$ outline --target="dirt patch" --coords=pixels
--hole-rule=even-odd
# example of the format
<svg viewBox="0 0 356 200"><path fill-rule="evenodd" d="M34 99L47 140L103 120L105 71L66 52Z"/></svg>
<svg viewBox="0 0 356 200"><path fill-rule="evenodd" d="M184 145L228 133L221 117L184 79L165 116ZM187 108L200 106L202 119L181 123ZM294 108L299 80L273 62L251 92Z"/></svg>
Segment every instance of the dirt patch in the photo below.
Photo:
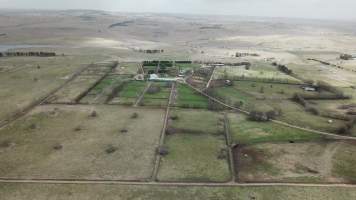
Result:
<svg viewBox="0 0 356 200"><path fill-rule="evenodd" d="M334 166L333 158L336 153L342 142L336 142L324 141L326 142L290 143L284 143L276 144L268 143L256 145L235 147L234 150L234 160L236 168L236 172L238 172L238 180L244 182L272 182L276 181L285 182L316 183L343 183L345 179L333 175L332 171Z"/></svg>

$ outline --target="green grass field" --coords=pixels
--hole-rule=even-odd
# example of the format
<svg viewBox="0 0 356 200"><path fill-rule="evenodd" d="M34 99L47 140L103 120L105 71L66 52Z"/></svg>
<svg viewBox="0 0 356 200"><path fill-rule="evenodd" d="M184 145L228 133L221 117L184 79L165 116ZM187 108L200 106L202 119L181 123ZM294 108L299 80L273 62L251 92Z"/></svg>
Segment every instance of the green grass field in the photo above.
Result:
<svg viewBox="0 0 356 200"><path fill-rule="evenodd" d="M154 106L163 107L167 105L170 94L170 92L171 88L169 84L162 82L153 82L151 86L152 87L157 87L161 89L159 91L154 93L146 92L145 94L142 102L144 106Z"/></svg>
<svg viewBox="0 0 356 200"><path fill-rule="evenodd" d="M177 88L178 94L175 104L179 107L190 108L207 108L208 106L208 99L205 97L199 94L187 86L182 84L179 84Z"/></svg>
<svg viewBox="0 0 356 200"><path fill-rule="evenodd" d="M332 171L335 176L339 176L343 178L347 181L351 183L356 183L356 171L355 167L356 163L356 159L355 157L356 151L355 144L353 143L344 143L343 145L339 147L334 155L333 161L334 165L333 171Z"/></svg>
<svg viewBox="0 0 356 200"><path fill-rule="evenodd" d="M189 132L200 133L219 134L223 133L224 127L223 121L223 117L221 114L214 112L202 110L198 110L174 109L176 110L172 110L170 116L173 117L177 117L177 119L171 121L170 123L170 127L180 130L186 130Z"/></svg>
<svg viewBox="0 0 356 200"><path fill-rule="evenodd" d="M234 88L240 91L242 91L252 95L258 98L285 99L289 99L293 98L294 94L298 93L299 94L312 96L315 95L315 96L321 94L332 94L328 92L308 92L304 91L301 87L301 85L289 84L267 83L258 82L252 81L234 81Z"/></svg>
<svg viewBox="0 0 356 200"><path fill-rule="evenodd" d="M124 86L124 88L119 92L118 96L120 97L127 98L135 98L139 97L139 96L142 92L147 84L146 82L140 81L132 81L128 83Z"/></svg>
<svg viewBox="0 0 356 200"><path fill-rule="evenodd" d="M229 114L228 117L230 129L230 134L234 144L251 144L267 142L285 142L294 141L292 142L318 140L324 138L320 135L300 130L290 128L270 122L256 122L248 120L247 117L241 114L237 114Z"/></svg>
<svg viewBox="0 0 356 200"><path fill-rule="evenodd" d="M282 110L282 114L278 119L289 123L303 127L310 128L323 131L332 132L336 133L338 129L343 125L344 125L345 121L333 119L325 117L314 115L310 113L305 111L305 110L301 105L297 104L294 102L286 100L278 101L275 100L267 102L278 110ZM327 122L330 120L334 121L331 123Z"/></svg>
<svg viewBox="0 0 356 200"><path fill-rule="evenodd" d="M225 139L224 136L200 135L185 133L175 133L177 134L170 135L165 138L165 145L170 153L162 158L158 176L158 180L163 181L203 181L224 182L229 180L230 176L228 164L227 160L228 156L226 151L221 153L226 147Z"/></svg>
<svg viewBox="0 0 356 200"><path fill-rule="evenodd" d="M285 74L277 70L276 68L272 69L273 68L255 67L253 64L249 70L248 70L243 66L225 66L216 68L214 72L213 77L215 79L221 79L226 77L230 79L236 80L240 79L251 80L270 81L274 81L286 83L300 83L300 81L291 76Z"/></svg>
<svg viewBox="0 0 356 200"><path fill-rule="evenodd" d="M249 111L253 110L266 111L273 110L273 107L267 104L265 100L259 99L249 94L244 91L237 90L236 88L232 87L218 87L220 88L215 88L213 91L213 95L220 99L221 99L230 105L234 105L235 106Z"/></svg>

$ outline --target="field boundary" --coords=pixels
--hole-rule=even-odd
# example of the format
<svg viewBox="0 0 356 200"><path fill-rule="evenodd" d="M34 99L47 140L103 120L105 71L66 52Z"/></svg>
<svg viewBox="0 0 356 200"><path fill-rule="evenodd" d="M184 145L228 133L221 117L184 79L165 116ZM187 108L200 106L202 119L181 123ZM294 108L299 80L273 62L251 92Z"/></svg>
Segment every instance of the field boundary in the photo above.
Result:
<svg viewBox="0 0 356 200"><path fill-rule="evenodd" d="M228 150L228 159L231 176L231 182L235 182L236 180L236 175L233 155L232 148L232 144L230 132L229 119L228 121L227 113L224 113L224 129L226 141L226 143Z"/></svg>
<svg viewBox="0 0 356 200"><path fill-rule="evenodd" d="M46 103L48 99L52 97L53 95L64 87L76 78L84 71L93 65L91 64L85 66L84 67L79 69L75 72L73 73L71 77L58 87L53 90L43 97L37 100L36 100L29 105L23 108L19 111L14 112L11 116L4 120L0 121L0 128L1 128L7 125L25 115L37 106Z"/></svg>
<svg viewBox="0 0 356 200"><path fill-rule="evenodd" d="M152 84L152 82L151 82L147 83L147 84L145 88L137 99L134 105L134 107L140 106L139 105L143 99L144 97L144 96L151 86Z"/></svg>
<svg viewBox="0 0 356 200"><path fill-rule="evenodd" d="M313 187L346 188L356 188L356 185L352 184L329 184L295 183L272 182L258 183L244 183L228 182L224 183L202 182L156 182L134 181L107 180L85 179L15 179L1 178L0 176L0 183L20 183L43 184L77 184L85 185L83 184L89 185L89 184L93 185L97 184L112 185L130 185L163 186L179 186L183 187L188 186L218 187L265 187L282 186L288 187L286 186L305 187Z"/></svg>
<svg viewBox="0 0 356 200"><path fill-rule="evenodd" d="M176 85L176 83L173 83L172 85L170 94L167 106L165 115L164 122L161 134L158 148L164 145L164 143L166 132L170 110L171 107L170 107L174 93ZM159 152L156 152L156 156L155 163L153 171L151 178L151 181L157 181L157 177L160 164L161 160L161 155L159 155Z"/></svg>

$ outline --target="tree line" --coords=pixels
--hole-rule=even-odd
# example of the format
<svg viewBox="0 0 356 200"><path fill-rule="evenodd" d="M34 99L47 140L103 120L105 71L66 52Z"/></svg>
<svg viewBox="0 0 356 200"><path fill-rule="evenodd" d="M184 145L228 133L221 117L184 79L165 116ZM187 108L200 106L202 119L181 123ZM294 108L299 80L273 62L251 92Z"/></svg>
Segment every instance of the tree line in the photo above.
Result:
<svg viewBox="0 0 356 200"><path fill-rule="evenodd" d="M52 57L56 56L56 53L54 52L44 52L40 51L42 52L0 52L0 57L18 57L23 56L46 57Z"/></svg>

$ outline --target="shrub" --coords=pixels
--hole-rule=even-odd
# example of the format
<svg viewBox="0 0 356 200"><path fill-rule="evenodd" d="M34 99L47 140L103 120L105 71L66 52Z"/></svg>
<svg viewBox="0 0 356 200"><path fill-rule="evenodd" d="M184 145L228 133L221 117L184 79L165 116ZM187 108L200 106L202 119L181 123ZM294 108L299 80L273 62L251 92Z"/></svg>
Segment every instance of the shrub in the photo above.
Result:
<svg viewBox="0 0 356 200"><path fill-rule="evenodd" d="M131 116L132 119L134 119L138 118L139 114L135 112L135 114L134 112Z"/></svg>
<svg viewBox="0 0 356 200"><path fill-rule="evenodd" d="M169 118L172 120L178 120L179 119L178 115L174 115Z"/></svg>
<svg viewBox="0 0 356 200"><path fill-rule="evenodd" d="M150 86L150 87L147 91L148 94L155 94L160 92L161 90L162 89L158 86Z"/></svg>
<svg viewBox="0 0 356 200"><path fill-rule="evenodd" d="M127 133L129 131L127 129L123 129L119 131L122 133Z"/></svg>
<svg viewBox="0 0 356 200"><path fill-rule="evenodd" d="M64 147L60 144L57 144L53 146L53 149L58 150L60 150Z"/></svg>
<svg viewBox="0 0 356 200"><path fill-rule="evenodd" d="M107 154L111 154L115 152L115 150L116 152L118 148L113 146L114 145L109 145L106 149L105 151Z"/></svg>
<svg viewBox="0 0 356 200"><path fill-rule="evenodd" d="M264 122L269 121L269 119L267 115L266 114L266 113L258 111L251 111L249 117L250 120L253 121Z"/></svg>
<svg viewBox="0 0 356 200"><path fill-rule="evenodd" d="M90 115L90 117L97 117L98 114L97 113L95 110L93 110Z"/></svg>
<svg viewBox="0 0 356 200"><path fill-rule="evenodd" d="M226 148L224 148L220 150L217 157L219 160L227 159L228 152Z"/></svg>
<svg viewBox="0 0 356 200"><path fill-rule="evenodd" d="M0 148L7 148L11 146L11 142L9 141L4 141L0 143Z"/></svg>
<svg viewBox="0 0 356 200"><path fill-rule="evenodd" d="M80 126L78 126L74 128L74 132L75 130L77 132L82 130L82 127Z"/></svg>
<svg viewBox="0 0 356 200"><path fill-rule="evenodd" d="M267 112L266 111L266 115L269 120L274 119L280 114L276 111L274 110L272 110Z"/></svg>
<svg viewBox="0 0 356 200"><path fill-rule="evenodd" d="M164 146L161 146L157 148L157 153L162 156L165 156L169 154L169 152L168 148Z"/></svg>
<svg viewBox="0 0 356 200"><path fill-rule="evenodd" d="M307 106L306 109L306 111L311 113L315 115L320 115L320 111L316 108L315 107Z"/></svg>
<svg viewBox="0 0 356 200"><path fill-rule="evenodd" d="M33 123L28 127L31 129L36 129L37 127L38 126L34 123Z"/></svg>

